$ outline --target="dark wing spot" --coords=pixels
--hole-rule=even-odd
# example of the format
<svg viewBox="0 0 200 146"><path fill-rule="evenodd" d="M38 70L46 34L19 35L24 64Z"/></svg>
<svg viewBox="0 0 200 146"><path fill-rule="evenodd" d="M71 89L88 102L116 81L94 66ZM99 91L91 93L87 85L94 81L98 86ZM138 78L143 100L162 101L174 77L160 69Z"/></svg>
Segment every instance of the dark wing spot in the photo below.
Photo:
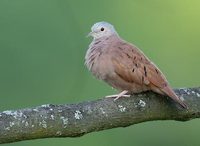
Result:
<svg viewBox="0 0 200 146"><path fill-rule="evenodd" d="M155 68L156 73L158 74L159 73L157 69Z"/></svg>
<svg viewBox="0 0 200 146"><path fill-rule="evenodd" d="M146 66L144 66L144 69L145 77L147 77L147 73Z"/></svg>
<svg viewBox="0 0 200 146"><path fill-rule="evenodd" d="M132 57L130 55L126 53L127 57L130 58Z"/></svg>
<svg viewBox="0 0 200 146"><path fill-rule="evenodd" d="M123 42L119 43L122 45L126 45L128 43Z"/></svg>
<svg viewBox="0 0 200 146"><path fill-rule="evenodd" d="M136 70L133 68L132 71L133 72Z"/></svg>
<svg viewBox="0 0 200 146"><path fill-rule="evenodd" d="M117 47L121 50L123 50L121 47Z"/></svg>
<svg viewBox="0 0 200 146"><path fill-rule="evenodd" d="M94 64L94 60L91 65L91 69L92 68Z"/></svg>
<svg viewBox="0 0 200 146"><path fill-rule="evenodd" d="M142 82L144 82L144 76L142 76Z"/></svg>
<svg viewBox="0 0 200 146"><path fill-rule="evenodd" d="M141 58L141 62L143 60L142 56Z"/></svg>
<svg viewBox="0 0 200 146"><path fill-rule="evenodd" d="M136 56L134 56L134 61L136 58Z"/></svg>
<svg viewBox="0 0 200 146"><path fill-rule="evenodd" d="M97 41L93 44L95 45L99 44L101 41Z"/></svg>
<svg viewBox="0 0 200 146"><path fill-rule="evenodd" d="M135 63L135 66L138 67L138 65L139 64Z"/></svg>

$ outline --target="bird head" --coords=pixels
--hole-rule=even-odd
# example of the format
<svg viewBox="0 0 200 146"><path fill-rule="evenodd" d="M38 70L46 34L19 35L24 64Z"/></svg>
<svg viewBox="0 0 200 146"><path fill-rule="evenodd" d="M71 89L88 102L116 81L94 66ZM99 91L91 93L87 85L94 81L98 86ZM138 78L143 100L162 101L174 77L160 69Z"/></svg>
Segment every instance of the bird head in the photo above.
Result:
<svg viewBox="0 0 200 146"><path fill-rule="evenodd" d="M116 32L114 27L110 23L102 21L103 22L98 22L94 24L91 28L91 32L87 35L90 36L91 36L95 39L106 37L108 37L114 34L118 35L117 34L117 32Z"/></svg>

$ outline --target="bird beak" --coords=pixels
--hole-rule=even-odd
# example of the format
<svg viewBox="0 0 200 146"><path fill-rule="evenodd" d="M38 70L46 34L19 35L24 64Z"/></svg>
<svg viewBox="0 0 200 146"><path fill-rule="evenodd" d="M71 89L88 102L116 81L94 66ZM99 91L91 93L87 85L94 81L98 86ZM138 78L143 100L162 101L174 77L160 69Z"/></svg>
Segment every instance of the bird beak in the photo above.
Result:
<svg viewBox="0 0 200 146"><path fill-rule="evenodd" d="M89 32L91 33L88 33L87 37L88 37L92 36L93 32Z"/></svg>

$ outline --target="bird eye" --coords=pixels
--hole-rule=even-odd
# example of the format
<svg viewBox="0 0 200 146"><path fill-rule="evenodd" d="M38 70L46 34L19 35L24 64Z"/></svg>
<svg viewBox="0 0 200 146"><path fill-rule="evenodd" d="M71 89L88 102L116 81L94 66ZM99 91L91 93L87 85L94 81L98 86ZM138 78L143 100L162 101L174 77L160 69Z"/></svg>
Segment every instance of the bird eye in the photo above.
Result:
<svg viewBox="0 0 200 146"><path fill-rule="evenodd" d="M104 28L102 26L101 31L104 31Z"/></svg>

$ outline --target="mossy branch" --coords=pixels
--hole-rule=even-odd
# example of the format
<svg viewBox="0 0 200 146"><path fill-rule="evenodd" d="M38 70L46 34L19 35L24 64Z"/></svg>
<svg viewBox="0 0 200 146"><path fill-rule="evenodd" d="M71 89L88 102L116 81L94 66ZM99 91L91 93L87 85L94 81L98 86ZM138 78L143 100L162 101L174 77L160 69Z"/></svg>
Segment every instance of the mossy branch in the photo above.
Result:
<svg viewBox="0 0 200 146"><path fill-rule="evenodd" d="M160 120L172 120L185 121L196 118L200 118L200 88L183 88L175 90L178 95L184 98L189 108L188 110L183 109L178 105L174 102L160 95L150 92L134 95L134 97L126 98L121 98L115 101L111 98L105 98L93 101L84 102L76 104L69 104L57 105L49 104L40 106L33 108L29 108L18 110L13 110L5 111L0 113L0 143L8 143L20 141L24 140L44 138L57 137L76 137L81 136L87 133L118 127L124 127L138 123L147 121Z"/></svg>

